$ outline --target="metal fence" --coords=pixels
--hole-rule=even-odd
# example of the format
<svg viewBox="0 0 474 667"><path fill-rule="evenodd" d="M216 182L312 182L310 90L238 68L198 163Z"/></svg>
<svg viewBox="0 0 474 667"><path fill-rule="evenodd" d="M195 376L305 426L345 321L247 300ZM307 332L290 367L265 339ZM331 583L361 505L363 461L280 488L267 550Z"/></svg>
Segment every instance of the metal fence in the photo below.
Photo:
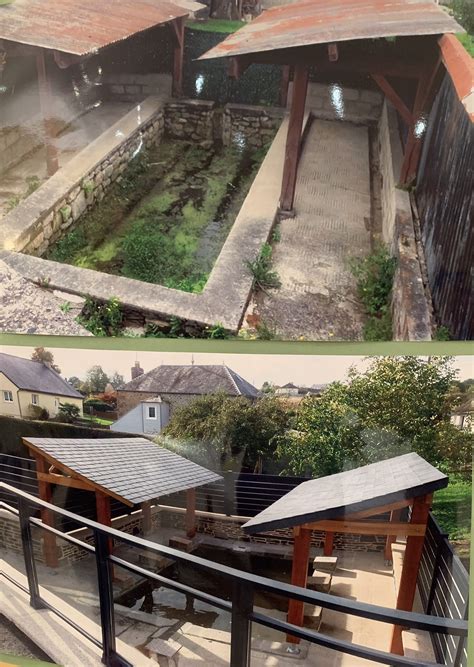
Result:
<svg viewBox="0 0 474 667"><path fill-rule="evenodd" d="M328 594L320 593L247 573L127 534L68 512L0 482L0 491L17 497L18 511L1 501L0 508L18 514L19 518L27 578L30 603L34 609L49 609L103 650L103 663L110 667L130 667L130 663L117 653L115 628L112 571L114 565L200 600L231 613L230 654L230 667L250 667L251 623L257 623L311 643L353 656L394 667L433 667L436 663L426 662L373 649L290 624L254 610L254 596L259 591L271 592L280 596L339 612L403 627L422 630L441 635L467 637L467 622L386 608ZM102 640L97 640L42 597L39 587L31 534L33 526L54 534L95 554L99 591ZM232 583L232 599L228 601L163 576L110 554L109 545L111 539L191 566L198 572L209 572L218 577L224 577ZM36 509L45 509L57 516L61 516L93 532L95 547L45 524L30 515ZM2 571L1 575L17 586L17 582Z"/></svg>
<svg viewBox="0 0 474 667"><path fill-rule="evenodd" d="M448 535L444 533L432 515L430 515L425 540L418 580L418 588L425 613L445 617L461 619L467 619L469 587L469 575L460 560L455 554L448 540ZM437 660L448 665L458 665L462 667L468 667L467 654L467 648L464 639L435 634L431 635L434 649Z"/></svg>

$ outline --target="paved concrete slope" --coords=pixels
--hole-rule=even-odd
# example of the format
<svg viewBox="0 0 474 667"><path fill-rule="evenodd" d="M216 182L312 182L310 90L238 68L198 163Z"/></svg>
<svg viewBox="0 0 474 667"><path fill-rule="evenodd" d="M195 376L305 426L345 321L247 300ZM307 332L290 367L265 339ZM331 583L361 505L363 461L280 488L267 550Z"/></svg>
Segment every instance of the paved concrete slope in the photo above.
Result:
<svg viewBox="0 0 474 667"><path fill-rule="evenodd" d="M280 289L259 295L251 307L276 334L286 339L305 338L311 340L356 340L361 338L364 316L356 295L356 284L349 268L349 257L367 255L370 250L370 227L371 205L368 128L338 121L313 120L303 149L297 183L295 203L296 218L281 221L281 241L274 244L274 268L278 271L282 285Z"/></svg>

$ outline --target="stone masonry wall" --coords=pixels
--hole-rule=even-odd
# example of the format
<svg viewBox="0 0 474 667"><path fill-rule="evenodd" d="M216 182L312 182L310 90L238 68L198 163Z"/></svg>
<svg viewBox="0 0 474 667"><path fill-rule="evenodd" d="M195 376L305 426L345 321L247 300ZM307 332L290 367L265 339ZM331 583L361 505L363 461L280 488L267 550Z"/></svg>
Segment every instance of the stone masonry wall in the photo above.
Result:
<svg viewBox="0 0 474 667"><path fill-rule="evenodd" d="M10 551L17 553L22 553L22 547L18 517L3 510L0 514L0 545ZM57 548L59 564L72 564L88 557L90 552L64 540L57 539ZM128 534L143 536L143 518L140 510L130 515L122 516L112 520L112 527ZM33 550L37 562L44 562L41 534L41 530L33 529ZM72 532L73 536L90 544L94 542L91 532L87 529L79 529ZM161 513L156 508L152 508L152 528L160 527L161 519Z"/></svg>
<svg viewBox="0 0 474 667"><path fill-rule="evenodd" d="M32 151L41 145L41 137L19 125L16 126L10 125L0 129L0 174L19 163L22 159Z"/></svg>
<svg viewBox="0 0 474 667"><path fill-rule="evenodd" d="M385 101L378 126L378 151L381 186L381 202L382 238L393 256L397 257L397 267L392 292L392 306L393 336L395 340L431 340L431 309L422 278L419 254L423 249L417 244L409 193L399 188L398 183L403 157L396 118L394 110Z"/></svg>
<svg viewBox="0 0 474 667"><path fill-rule="evenodd" d="M234 144L238 146L245 141L251 148L261 148L270 142L273 138L281 123L283 116L283 111L279 109L237 104L227 104L224 109L222 121L222 140L224 145L227 146Z"/></svg>
<svg viewBox="0 0 474 667"><path fill-rule="evenodd" d="M327 84L311 82L308 85L306 104L306 109L310 111L314 117L326 120L343 120L363 124L377 124L382 109L383 95L376 91L351 88L334 84ZM288 109L291 104L292 83L290 83L288 95Z"/></svg>
<svg viewBox="0 0 474 667"><path fill-rule="evenodd" d="M244 542L289 545L293 545L293 535L291 529L283 529L252 535L248 535L243 532L240 523L210 518L199 517L198 524L198 532L204 534L222 539L239 540ZM334 548L338 550L371 552L376 551L383 551L385 546L385 536L369 536L353 534L342 534L336 533L334 537ZM184 515L166 511L162 515L162 525L174 527L185 530L185 519ZM313 547L322 548L324 544L324 532L313 530L311 542Z"/></svg>
<svg viewBox="0 0 474 667"><path fill-rule="evenodd" d="M198 395L190 394L170 394L158 392L145 392L123 391L117 391L117 408L118 416L121 417L127 413L141 402L160 396L170 407L170 419L176 410L196 399Z"/></svg>
<svg viewBox="0 0 474 667"><path fill-rule="evenodd" d="M122 102L139 102L147 97L151 95L162 95L171 96L172 78L170 74L160 73L143 74L111 72L103 77L102 82L102 88L104 95L107 99L111 99Z"/></svg>
<svg viewBox="0 0 474 667"><path fill-rule="evenodd" d="M165 127L166 134L171 138L192 140L197 142L202 141L213 141L214 137L214 129L215 103L211 101L195 100L176 100L166 104Z"/></svg>

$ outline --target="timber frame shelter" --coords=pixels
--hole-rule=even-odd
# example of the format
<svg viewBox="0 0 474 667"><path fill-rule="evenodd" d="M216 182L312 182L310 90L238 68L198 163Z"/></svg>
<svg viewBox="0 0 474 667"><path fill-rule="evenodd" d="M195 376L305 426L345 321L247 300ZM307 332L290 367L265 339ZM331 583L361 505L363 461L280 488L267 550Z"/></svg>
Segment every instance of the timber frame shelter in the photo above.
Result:
<svg viewBox="0 0 474 667"><path fill-rule="evenodd" d="M290 4L269 9L249 24L204 54L200 59L229 58L229 76L237 78L253 63L279 65L283 66L282 87L280 93L281 103L286 106L291 69L293 73L293 86L279 208L282 217L293 217L295 192L298 164L302 146L302 134L309 77L312 68L336 81L340 75L355 73L371 77L397 111L405 126L406 134L403 163L399 183L402 187L415 183L421 152L423 134L420 130L420 123L425 121L442 78L445 43L443 34L464 32L463 28L445 11L431 0L416 2L397 0L388 4L385 0L337 0L328 4L305 0L297 0ZM414 102L409 107L391 77L409 80L415 83Z"/></svg>
<svg viewBox="0 0 474 667"><path fill-rule="evenodd" d="M75 0L24 0L0 6L0 53L7 62L10 58L30 56L36 58L36 66L41 114L43 119L44 141L48 177L52 175L59 169L58 154L55 144L56 131L50 78L49 73L54 65L64 70L74 64L83 62L106 47L131 38L138 34L160 25L168 26L174 39L173 96L180 97L182 93L184 38L185 20L193 10L202 7L198 3L186 0L183 6L170 0L153 2L153 0L116 0L112 6L99 0L83 0L79 3Z"/></svg>
<svg viewBox="0 0 474 667"><path fill-rule="evenodd" d="M396 606L399 610L412 611L428 519L434 492L448 485L448 478L414 452L344 472L304 482L242 526L244 532L251 534L284 528L292 528L294 537L291 584L306 588L307 582L312 530L325 531L324 556L332 556L335 534L347 533L386 536L384 560L392 560L391 546L397 537L406 537L406 544ZM290 599L288 611L288 623L302 627L304 622L304 602ZM393 626L390 652L403 655L402 627ZM407 508L411 509L409 520L401 520L401 512ZM380 520L380 515L390 513L390 520ZM286 641L300 643L297 638L288 636Z"/></svg>
<svg viewBox="0 0 474 667"><path fill-rule="evenodd" d="M143 518L143 531L146 537L152 529L151 503L161 496L180 491L186 491L187 500L185 521L187 538L193 538L196 532L196 487L219 480L221 476L161 447L147 439L133 436L126 438L84 439L23 438L23 442L36 462L36 469L40 500L54 504L53 490L55 486L89 491L95 495L97 521L108 527L112 526L111 498L117 500L129 507L140 507ZM45 531L43 546L45 564L51 567L59 567L55 533ZM45 509L40 513L43 523L54 528L53 512ZM113 548L109 542L109 552Z"/></svg>

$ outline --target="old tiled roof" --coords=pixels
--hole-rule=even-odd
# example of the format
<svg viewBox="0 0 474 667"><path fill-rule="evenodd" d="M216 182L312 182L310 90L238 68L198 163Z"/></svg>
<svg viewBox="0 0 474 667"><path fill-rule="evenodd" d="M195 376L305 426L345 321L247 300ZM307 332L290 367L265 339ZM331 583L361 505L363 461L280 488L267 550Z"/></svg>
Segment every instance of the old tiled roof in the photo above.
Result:
<svg viewBox="0 0 474 667"><path fill-rule="evenodd" d="M123 438L91 439L61 439L27 438L23 439L27 447L41 453L50 463L73 477L90 483L97 488L130 506L165 495L200 486L220 479L219 475L164 448L144 438L128 437Z"/></svg>
<svg viewBox="0 0 474 667"><path fill-rule="evenodd" d="M293 527L307 523L341 518L351 513L382 506L394 502L425 495L447 486L449 478L415 453L410 453L347 471L311 480L302 483L246 523L243 528L246 533L262 532L279 528Z"/></svg>
<svg viewBox="0 0 474 667"><path fill-rule="evenodd" d="M120 387L119 391L130 391L158 393L200 395L218 392L223 392L231 396L244 396L255 399L259 394L258 390L234 371L223 365L162 365L142 375Z"/></svg>
<svg viewBox="0 0 474 667"><path fill-rule="evenodd" d="M62 397L83 398L83 396L70 385L57 373L41 362L34 361L2 353L0 353L0 371L21 390L57 395Z"/></svg>

